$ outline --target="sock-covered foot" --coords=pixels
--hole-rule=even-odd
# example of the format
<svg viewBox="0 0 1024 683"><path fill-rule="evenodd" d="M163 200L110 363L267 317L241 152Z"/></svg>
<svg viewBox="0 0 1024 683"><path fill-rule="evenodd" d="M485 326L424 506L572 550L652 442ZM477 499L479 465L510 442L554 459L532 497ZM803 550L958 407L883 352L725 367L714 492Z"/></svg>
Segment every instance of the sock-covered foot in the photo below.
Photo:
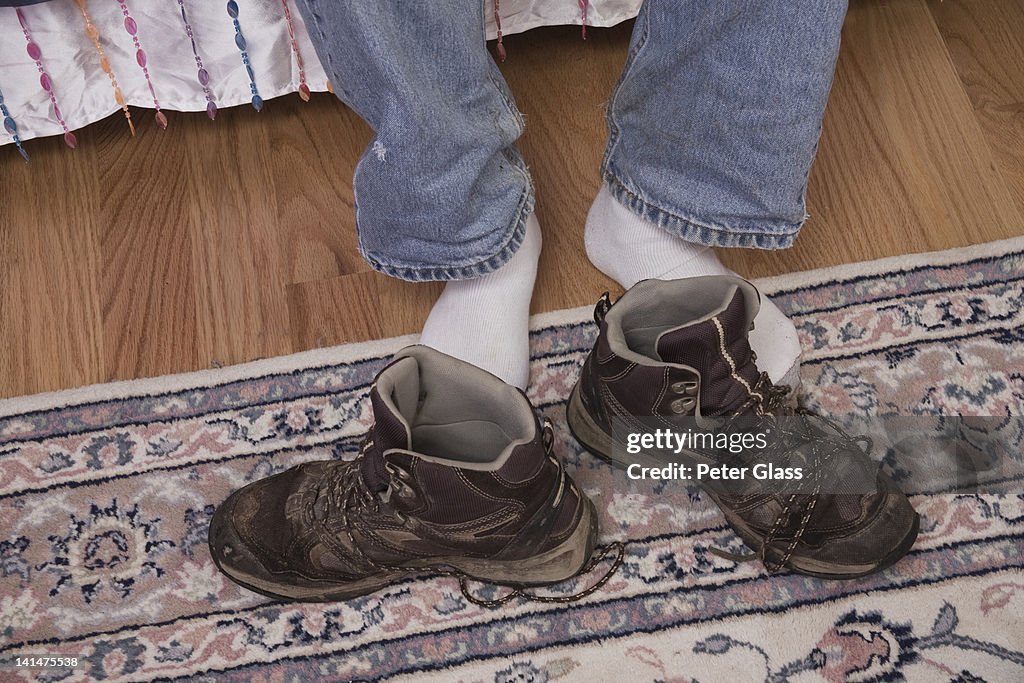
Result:
<svg viewBox="0 0 1024 683"><path fill-rule="evenodd" d="M496 271L478 278L449 282L429 314L420 338L420 343L471 363L496 375L510 384L525 390L529 380L529 310L542 242L539 224L532 213L527 222L526 234L522 245L508 262Z"/></svg>
<svg viewBox="0 0 1024 683"><path fill-rule="evenodd" d="M644 279L678 279L707 275L734 274L720 262L713 249L700 244L686 241L635 214L617 201L603 185L588 214L585 231L585 244L588 257L597 268L627 289ZM794 325L769 299L763 297L748 341L757 356L757 364L774 382L796 386L799 376L800 345Z"/></svg>

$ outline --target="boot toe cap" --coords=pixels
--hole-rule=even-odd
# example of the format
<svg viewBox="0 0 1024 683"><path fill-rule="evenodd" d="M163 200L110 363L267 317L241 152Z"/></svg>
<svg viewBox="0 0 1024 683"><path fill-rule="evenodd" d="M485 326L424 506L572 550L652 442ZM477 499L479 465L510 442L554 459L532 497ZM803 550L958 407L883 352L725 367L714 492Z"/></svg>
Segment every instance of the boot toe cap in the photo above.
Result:
<svg viewBox="0 0 1024 683"><path fill-rule="evenodd" d="M917 537L919 526L919 517L906 497L887 476L880 474L876 512L868 521L853 532L837 538L830 538L809 552L799 554L793 558L793 568L804 573L829 578L853 578L869 575L885 569L907 554Z"/></svg>
<svg viewBox="0 0 1024 683"><path fill-rule="evenodd" d="M208 540L211 554L219 569L236 581L248 584L252 578L269 579L271 575L253 548L243 540L236 525L239 504L248 502L244 499L246 488L233 493L216 511L210 523Z"/></svg>

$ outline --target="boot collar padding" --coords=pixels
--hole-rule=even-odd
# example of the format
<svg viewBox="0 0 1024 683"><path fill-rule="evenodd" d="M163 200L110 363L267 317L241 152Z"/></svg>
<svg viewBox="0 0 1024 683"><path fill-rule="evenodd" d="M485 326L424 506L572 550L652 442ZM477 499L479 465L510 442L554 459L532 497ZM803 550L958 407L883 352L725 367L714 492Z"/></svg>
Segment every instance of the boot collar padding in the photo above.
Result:
<svg viewBox="0 0 1024 683"><path fill-rule="evenodd" d="M407 452L413 456L445 465L471 469L496 470L504 464L516 447L534 441L537 433L537 420L529 403L519 390L493 375L470 364L424 346L418 345L404 348L395 355L396 360L377 378L376 389L382 401L406 430L406 448L392 448L386 452Z"/></svg>
<svg viewBox="0 0 1024 683"><path fill-rule="evenodd" d="M646 366L662 366L666 364L657 353L657 344L663 334L707 320L721 313L728 305L737 289L743 290L748 328L759 310L759 295L752 283L735 276L722 275L672 280L644 280L633 286L610 308L605 317L608 344L613 353L625 359ZM667 364L696 372L693 368L675 363Z"/></svg>

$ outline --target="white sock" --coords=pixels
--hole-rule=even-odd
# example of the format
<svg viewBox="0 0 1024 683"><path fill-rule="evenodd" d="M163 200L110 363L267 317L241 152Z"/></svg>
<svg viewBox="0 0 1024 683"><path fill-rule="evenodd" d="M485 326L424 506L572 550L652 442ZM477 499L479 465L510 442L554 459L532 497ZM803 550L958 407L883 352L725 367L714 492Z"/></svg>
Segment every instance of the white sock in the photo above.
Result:
<svg viewBox="0 0 1024 683"><path fill-rule="evenodd" d="M509 261L496 271L478 278L448 282L431 311L421 334L420 343L471 363L494 374L510 384L525 390L529 380L529 310L542 242L540 225L532 213L527 221L525 238L521 246Z"/></svg>
<svg viewBox="0 0 1024 683"><path fill-rule="evenodd" d="M589 259L597 268L627 289L644 279L678 279L707 275L734 274L720 262L713 249L701 244L685 241L632 212L616 200L603 184L588 213L585 231L585 246ZM795 384L798 379L800 351L799 341L794 325L768 298L762 297L760 309L754 321L755 326L749 338L750 344L757 356L757 367L768 373L773 382Z"/></svg>

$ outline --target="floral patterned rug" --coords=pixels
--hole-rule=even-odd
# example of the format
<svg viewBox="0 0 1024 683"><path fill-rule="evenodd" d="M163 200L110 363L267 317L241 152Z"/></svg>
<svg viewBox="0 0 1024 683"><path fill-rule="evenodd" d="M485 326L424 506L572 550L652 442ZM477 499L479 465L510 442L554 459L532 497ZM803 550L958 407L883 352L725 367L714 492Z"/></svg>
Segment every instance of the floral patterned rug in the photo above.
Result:
<svg viewBox="0 0 1024 683"><path fill-rule="evenodd" d="M595 332L590 307L539 316L534 323L531 399L557 424L557 452L600 509L603 538L628 540L623 568L601 591L573 605L516 604L493 612L467 603L451 578L414 578L362 599L327 605L279 604L240 588L217 573L206 548L207 525L215 506L236 488L307 459L351 456L371 417L364 399L372 377L409 338L341 347L205 372L94 387L0 402L0 658L30 654L78 658L76 668L0 669L0 680L205 680L252 681L332 680L542 681L1019 681L1024 679L1024 502L1019 486L1008 494L923 494L903 469L897 473L922 516L922 535L908 556L883 574L855 581L831 582L789 575L769 577L757 563L737 564L709 552L709 547L740 548L715 506L697 490L666 484L641 488L579 449L564 426L563 404ZM861 264L776 278L758 283L796 320L805 350L803 402L829 414L1024 415L1024 238L962 250Z"/></svg>

